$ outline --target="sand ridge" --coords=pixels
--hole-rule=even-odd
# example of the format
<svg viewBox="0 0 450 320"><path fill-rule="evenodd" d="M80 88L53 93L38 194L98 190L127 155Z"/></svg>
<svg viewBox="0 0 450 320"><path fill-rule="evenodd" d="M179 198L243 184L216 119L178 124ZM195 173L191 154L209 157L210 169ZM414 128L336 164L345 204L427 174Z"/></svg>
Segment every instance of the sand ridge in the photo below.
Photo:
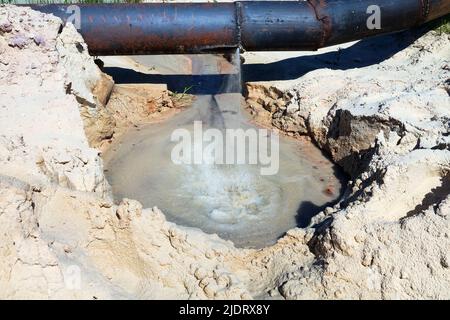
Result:
<svg viewBox="0 0 450 320"><path fill-rule="evenodd" d="M274 120L271 124L295 135L308 135L352 177L348 192L340 203L326 209L314 218L309 227L292 229L273 246L260 250L235 249L233 244L213 235L168 223L159 208L144 208L136 200L124 199L117 205L113 203L98 149L93 148L98 139L109 138L113 121L104 106L113 87L112 80L102 73L88 54L83 40L72 26L62 27L59 19L23 8L0 5L0 268L0 298L67 298L71 299L150 298L250 299L256 297L286 298L363 299L428 298L448 299L450 295L449 256L450 249L449 144L449 36L430 31L384 59L359 66L348 61L346 68L319 68L286 83L248 83L248 103L257 115ZM393 36L385 46L413 37L407 33ZM358 45L373 45L377 43L368 41Z"/></svg>

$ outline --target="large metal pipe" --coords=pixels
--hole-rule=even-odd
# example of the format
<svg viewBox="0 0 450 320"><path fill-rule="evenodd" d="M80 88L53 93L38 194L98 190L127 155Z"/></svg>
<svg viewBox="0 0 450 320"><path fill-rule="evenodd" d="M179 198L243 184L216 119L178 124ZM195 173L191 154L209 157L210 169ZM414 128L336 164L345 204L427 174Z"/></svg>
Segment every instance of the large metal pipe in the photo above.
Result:
<svg viewBox="0 0 450 320"><path fill-rule="evenodd" d="M279 50L316 50L323 47L376 35L404 30L450 13L450 0L309 0L305 1L246 1L230 3L156 3L134 4L79 4L80 31L86 42L92 55L123 55L169 53L194 53L217 52L227 49L240 47L252 51ZM56 15L65 21L74 19L75 10L69 5L50 4L31 6L37 10ZM380 9L380 29L368 29L367 22L372 13L368 8L375 5Z"/></svg>

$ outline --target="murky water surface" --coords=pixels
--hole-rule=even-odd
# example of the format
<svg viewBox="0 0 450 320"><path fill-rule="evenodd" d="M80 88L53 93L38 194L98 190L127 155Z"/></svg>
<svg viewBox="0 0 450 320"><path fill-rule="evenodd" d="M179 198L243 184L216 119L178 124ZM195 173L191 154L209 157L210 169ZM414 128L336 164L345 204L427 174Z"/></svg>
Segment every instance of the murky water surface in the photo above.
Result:
<svg viewBox="0 0 450 320"><path fill-rule="evenodd" d="M175 129L184 128L193 133L195 121L202 121L205 128L217 128L221 130L228 128L256 128L247 122L247 118L241 110L241 97L239 93L225 93L213 95L198 95L193 106L166 121L131 130L118 141L105 156L106 175L113 189L114 196L118 200L125 197L139 200L146 207L157 206L163 211L168 220L184 226L195 227L209 233L217 233L220 237L233 241L237 247L262 247L272 244L289 229L307 224L311 217L324 205L337 199L342 185L336 175L336 168L311 143L280 136L279 171L274 175L261 175L260 169L261 165L243 164L239 165L225 165L203 164L198 165L174 164L171 158L171 151L178 142L171 142L171 135Z"/></svg>

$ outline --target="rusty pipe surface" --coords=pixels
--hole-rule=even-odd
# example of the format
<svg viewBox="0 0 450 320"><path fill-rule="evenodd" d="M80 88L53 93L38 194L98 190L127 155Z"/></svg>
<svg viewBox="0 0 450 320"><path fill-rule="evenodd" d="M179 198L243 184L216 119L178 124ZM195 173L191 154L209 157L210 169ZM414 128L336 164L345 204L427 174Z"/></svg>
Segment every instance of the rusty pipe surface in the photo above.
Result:
<svg viewBox="0 0 450 320"><path fill-rule="evenodd" d="M230 3L155 3L133 4L79 4L79 31L86 41L91 55L116 55L220 52L232 48L240 47L245 50L253 51L282 50L315 50L319 48L410 28L450 13L450 0L308 0L306 1L245 1ZM33 9L60 17L64 21L78 22L72 5L49 4L47 5L30 5ZM380 29L368 29L367 22L372 13L367 11L369 7L375 5L380 9Z"/></svg>

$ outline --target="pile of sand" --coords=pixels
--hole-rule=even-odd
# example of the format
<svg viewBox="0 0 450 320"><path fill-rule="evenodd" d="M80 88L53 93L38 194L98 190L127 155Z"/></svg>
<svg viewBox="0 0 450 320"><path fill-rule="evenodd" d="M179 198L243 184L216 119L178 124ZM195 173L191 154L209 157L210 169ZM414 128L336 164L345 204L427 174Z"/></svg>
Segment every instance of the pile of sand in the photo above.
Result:
<svg viewBox="0 0 450 320"><path fill-rule="evenodd" d="M1 5L0 11L0 230L0 298L247 298L268 296L291 298L450 298L449 253L450 199L449 102L448 86L450 41L448 36L430 32L384 61L348 70L322 68L287 83L249 84L249 104L257 115L293 135L307 134L352 176L350 187L342 202L315 217L309 228L291 230L274 246L260 250L235 249L233 244L202 232L169 223L157 208L144 208L136 201L125 199L118 206L113 203L96 145L114 135L115 119L105 106L113 89L113 81L101 72L87 53L86 45L72 26L63 27L59 19L23 8Z"/></svg>

